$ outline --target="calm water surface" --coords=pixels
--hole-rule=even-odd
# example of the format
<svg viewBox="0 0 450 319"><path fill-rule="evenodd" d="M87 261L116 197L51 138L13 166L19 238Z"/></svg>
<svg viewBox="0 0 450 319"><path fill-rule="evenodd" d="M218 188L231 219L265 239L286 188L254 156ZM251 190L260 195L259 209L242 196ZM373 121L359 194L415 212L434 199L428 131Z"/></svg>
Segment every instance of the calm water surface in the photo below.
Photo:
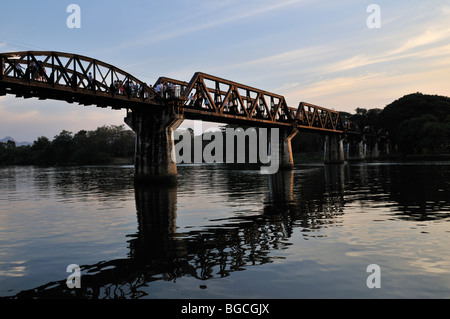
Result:
<svg viewBox="0 0 450 319"><path fill-rule="evenodd" d="M173 187L134 187L132 167L68 167L62 168L0 167L0 297L37 298L76 296L86 298L382 298L450 298L450 162L423 163L370 163L329 166L317 165L296 167L294 171L281 172L274 176L260 175L258 171L233 170L211 165L180 166L178 186ZM81 289L68 289L66 282L70 263L81 267ZM380 268L381 288L369 289L367 285L367 266L377 264Z"/></svg>

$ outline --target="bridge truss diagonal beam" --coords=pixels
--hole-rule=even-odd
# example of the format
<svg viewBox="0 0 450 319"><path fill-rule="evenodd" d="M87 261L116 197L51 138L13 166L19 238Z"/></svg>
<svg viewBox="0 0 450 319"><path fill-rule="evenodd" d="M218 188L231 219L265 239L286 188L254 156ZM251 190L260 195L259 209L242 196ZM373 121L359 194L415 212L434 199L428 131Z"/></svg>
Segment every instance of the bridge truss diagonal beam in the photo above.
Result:
<svg viewBox="0 0 450 319"><path fill-rule="evenodd" d="M0 81L2 86L0 93L10 93L20 97L37 97L41 99L53 99L64 100L70 103L76 102L86 105L96 105L100 107L111 107L117 109L140 105L161 105L166 103L156 94L153 88L126 72L112 65L84 56L66 53L49 51L23 51L23 52L0 53L1 67Z"/></svg>
<svg viewBox="0 0 450 319"><path fill-rule="evenodd" d="M284 96L197 71L188 83L165 77L160 77L153 87L122 70L112 65L80 55L53 51L24 51L19 52L0 53L1 68L0 79L0 95L14 94L18 97L63 100L69 103L76 102L83 105L95 105L101 107L111 107L115 109L132 109L151 106L166 107L173 107L173 112L187 119L198 119L213 122L237 124L245 126L292 127L301 130L310 130L334 133L344 133L339 112L304 102L299 103L297 108L289 107ZM168 91L156 90L160 84L169 87Z"/></svg>
<svg viewBox="0 0 450 319"><path fill-rule="evenodd" d="M178 91L173 96L169 93L168 97L173 97L176 103L182 108L186 118L212 120L219 122L278 127L293 126L301 130L313 130L338 133L342 133L344 129L339 112L304 102L299 103L298 108L289 107L283 96L197 71L189 82L163 77L159 78L154 86L162 85L166 87L177 87Z"/></svg>

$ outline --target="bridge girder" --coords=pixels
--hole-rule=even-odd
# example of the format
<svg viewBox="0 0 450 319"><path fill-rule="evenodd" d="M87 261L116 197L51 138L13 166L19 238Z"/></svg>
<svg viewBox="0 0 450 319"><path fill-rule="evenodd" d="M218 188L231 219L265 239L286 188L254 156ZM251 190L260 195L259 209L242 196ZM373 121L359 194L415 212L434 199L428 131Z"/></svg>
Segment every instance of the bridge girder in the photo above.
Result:
<svg viewBox="0 0 450 319"><path fill-rule="evenodd" d="M14 94L18 97L36 97L42 99L50 99L61 100L71 103L76 102L86 105L96 105L100 107L111 107L115 109L135 107L150 105L161 105L166 104L150 86L124 71L112 65L84 56L66 53L49 51L24 51L22 52L0 53L0 60L2 65L0 77L0 94Z"/></svg>
<svg viewBox="0 0 450 319"><path fill-rule="evenodd" d="M163 77L159 78L153 87L115 66L81 55L50 51L23 51L17 52L1 53L0 95L14 94L18 97L61 100L71 103L132 110L137 108L158 107L168 107L178 116L182 116L186 119L235 124L245 126L276 127L282 128L291 127L302 130L342 134L344 131L339 112L301 101L297 108L289 107L284 96L200 72L195 73L189 82ZM160 85L166 85L174 89L166 92L155 90Z"/></svg>
<svg viewBox="0 0 450 319"><path fill-rule="evenodd" d="M280 95L197 71L189 82L181 81L161 76L154 85L155 88L160 84L179 88L173 95L175 103L183 110L185 118L192 119L211 120L215 122L239 124L245 123L249 126L255 125L273 127L294 127L299 130L311 130L332 133L342 133L344 129L339 112L304 102L300 102L297 108L288 107L285 97ZM170 93L160 93L165 96L171 97Z"/></svg>

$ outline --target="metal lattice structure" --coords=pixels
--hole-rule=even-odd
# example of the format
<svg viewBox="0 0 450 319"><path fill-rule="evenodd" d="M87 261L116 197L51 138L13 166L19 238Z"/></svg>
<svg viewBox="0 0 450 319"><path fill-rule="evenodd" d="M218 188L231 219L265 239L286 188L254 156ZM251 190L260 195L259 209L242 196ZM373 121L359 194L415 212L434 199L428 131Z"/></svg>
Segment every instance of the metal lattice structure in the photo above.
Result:
<svg viewBox="0 0 450 319"><path fill-rule="evenodd" d="M339 112L307 103L301 102L297 108L289 107L283 96L200 72L195 73L189 82L162 77L152 86L136 78L130 74L112 65L80 55L49 51L25 51L0 54L1 65L0 84L0 95L13 94L17 97L61 100L71 103L132 110L137 108L158 107L169 107L176 113L186 119L196 119L213 122L236 124L247 126L293 127L298 129L340 133L344 131Z"/></svg>
<svg viewBox="0 0 450 319"><path fill-rule="evenodd" d="M262 126L285 126L301 129L342 132L343 128L340 117L339 112L303 102L296 108L289 107L283 96L203 73L196 72L189 83L164 77L159 78L154 87L161 85L174 88L172 94L170 91L160 92L162 96L180 101L185 117L192 119L203 119L212 118L214 122L237 123L248 122L249 125L257 123Z"/></svg>
<svg viewBox="0 0 450 319"><path fill-rule="evenodd" d="M75 102L84 105L95 105L101 107L111 107L115 109L134 107L145 104L160 105L164 103L151 87L129 74L112 65L90 58L78 55L58 52L26 51L0 54L2 69L0 76L0 95L13 94L17 97L62 100L71 103Z"/></svg>

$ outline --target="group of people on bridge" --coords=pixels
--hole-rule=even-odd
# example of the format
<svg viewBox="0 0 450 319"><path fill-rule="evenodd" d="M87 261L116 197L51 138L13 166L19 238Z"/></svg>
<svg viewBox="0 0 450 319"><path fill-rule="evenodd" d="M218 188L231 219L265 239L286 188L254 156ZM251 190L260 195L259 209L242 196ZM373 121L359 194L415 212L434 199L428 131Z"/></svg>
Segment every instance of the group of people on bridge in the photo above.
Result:
<svg viewBox="0 0 450 319"><path fill-rule="evenodd" d="M181 94L185 89L185 87L181 87L178 85L177 85L170 82L166 83L158 83L155 88L154 88L159 95L164 98L169 99L174 98L178 98L182 95Z"/></svg>
<svg viewBox="0 0 450 319"><path fill-rule="evenodd" d="M154 91L160 96L165 99L177 99L186 93L186 86L165 81L158 82L154 87L145 83L131 80L126 78L125 80L114 80L109 87L109 91L114 95L119 95L138 98L147 98L151 95L149 89ZM53 79L53 73L49 78L44 64L41 60L37 63L30 61L26 69L21 64L19 60L14 60L13 77L18 77L30 80L47 82ZM75 87L81 86L87 89L94 91L103 89L108 92L107 85L96 80L91 71L86 75L73 73L68 85ZM244 105L239 106L238 99L233 92L229 100L223 101L214 101L215 105L220 108L223 104L223 110L227 113L238 115L246 113L243 109ZM209 98L208 100L203 92L190 93L189 99L186 106L189 107L211 109ZM260 102L254 110L253 117L264 119L269 119L269 112L274 119L276 117L275 110L272 106L269 111L265 110L264 103ZM287 120L287 116L282 109L278 120ZM2 75L5 74L5 61L2 61Z"/></svg>
<svg viewBox="0 0 450 319"><path fill-rule="evenodd" d="M111 90L114 94L123 95L127 95L133 97L141 98L141 97L145 98L149 97L149 93L147 89L146 88L146 84L141 85L141 84L131 81L129 81L115 80L111 86Z"/></svg>
<svg viewBox="0 0 450 319"><path fill-rule="evenodd" d="M46 70L42 61L35 62L30 60L29 65L26 69L20 64L18 60L14 60L13 67L14 77L18 77L23 78L30 79L37 81L47 81L47 74ZM6 66L5 61L2 60L1 76L5 74Z"/></svg>

